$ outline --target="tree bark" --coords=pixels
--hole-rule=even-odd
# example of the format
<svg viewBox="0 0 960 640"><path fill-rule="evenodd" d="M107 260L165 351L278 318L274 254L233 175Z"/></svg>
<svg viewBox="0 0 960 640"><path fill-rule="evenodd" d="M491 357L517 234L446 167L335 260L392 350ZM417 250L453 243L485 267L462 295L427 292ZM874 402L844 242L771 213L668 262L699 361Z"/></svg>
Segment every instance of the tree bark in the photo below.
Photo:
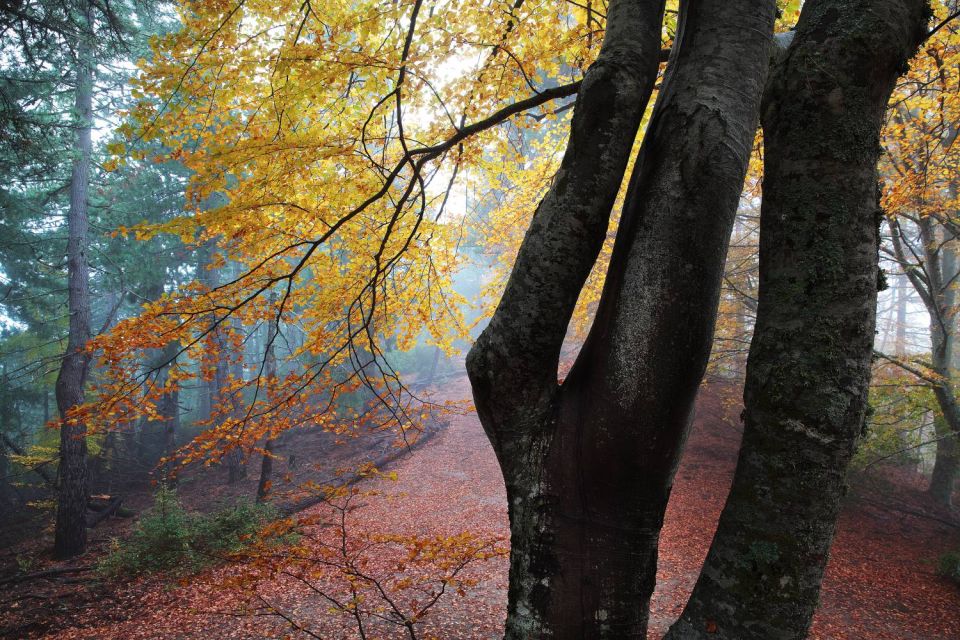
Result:
<svg viewBox="0 0 960 640"><path fill-rule="evenodd" d="M584 81L575 112L569 147L555 185L537 210L496 313L467 358L479 416L496 451L506 483L511 524L511 566L506 637L645 638L656 569L657 541L677 459L710 349L723 262L755 133L760 94L767 71L775 2L691 0L683 4L677 41L631 182L597 318L573 369L561 386L556 380L558 354L577 295L597 253L628 150L623 148L635 131L635 121L623 118L629 106L604 97L605 67L617 38L659 27L659 15L630 14L638 3L612 3L603 51ZM656 41L653 37L630 48L641 64L631 83L649 92L644 64L652 62ZM595 157L582 154L587 143Z"/></svg>
<svg viewBox="0 0 960 640"><path fill-rule="evenodd" d="M229 382L239 384L243 379L243 360L244 356L242 346L238 353L231 354L227 351L231 348L224 334L218 334L221 348L218 372L222 370L229 373ZM228 484L234 484L247 478L246 460L241 447L237 446L230 449L226 455L228 467ZM224 381L222 378L219 383L219 401L223 407L230 406L230 418L241 419L244 411L242 389L238 388L227 394L224 390ZM239 331L240 327L239 322L233 321L234 329ZM229 359L232 354L233 360Z"/></svg>
<svg viewBox="0 0 960 640"><path fill-rule="evenodd" d="M944 228L938 229L944 237L939 238L933 220L928 217L921 219L921 228L927 260L926 270L936 269L937 274L930 286L937 285L937 295L931 300L933 307L930 313L931 357L933 368L940 382L934 386L934 393L941 411L942 419L935 421L936 447L935 461L928 492L936 502L947 507L951 507L954 488L960 467L960 405L957 401L953 376L953 366L955 351L957 313L955 282L958 271L957 258L953 245L957 240Z"/></svg>
<svg viewBox="0 0 960 640"><path fill-rule="evenodd" d="M815 609L842 496L846 468L861 433L869 382L876 309L879 210L876 166L885 107L894 84L924 36L928 10L924 0L806 0L792 44L773 70L764 101L765 178L761 218L759 309L748 364L745 392L744 438L732 488L700 577L681 617L666 636L668 640L691 639L784 640L805 638Z"/></svg>
<svg viewBox="0 0 960 640"><path fill-rule="evenodd" d="M161 395L156 402L157 419L144 419L141 429L139 457L143 465L151 469L157 465L163 457L171 455L176 448L176 434L180 426L179 386L175 384ZM181 348L179 342L171 342L162 349L158 349L146 365L153 373L152 389L162 389L167 385L172 360Z"/></svg>
<svg viewBox="0 0 960 640"><path fill-rule="evenodd" d="M268 395L276 381L277 373L277 362L275 352L275 342L279 332L279 319L275 313L271 317L268 328L264 349L264 377L266 381ZM276 443L276 439L273 433L268 433L264 448L265 452L262 458L260 474L257 491L257 502L266 502L270 491L274 454ZM271 293L269 300L272 308L276 300L275 294Z"/></svg>
<svg viewBox="0 0 960 640"><path fill-rule="evenodd" d="M0 507L12 503L14 493L11 475L11 468L8 451L12 449L6 445L12 431L12 415L14 411L13 400L13 394L8 391L11 386L5 363L0 363Z"/></svg>
<svg viewBox="0 0 960 640"><path fill-rule="evenodd" d="M90 355L83 350L90 337L89 277L86 252L88 244L88 208L87 195L91 157L92 104L94 63L89 31L92 26L92 5L84 0L80 5L81 21L76 65L74 158L71 177L67 251L69 332L67 347L55 385L57 404L61 416L58 502L56 519L54 552L57 558L66 558L82 553L86 545L85 512L88 488L86 425L82 419L70 415L70 410L84 403L84 388L89 369Z"/></svg>
<svg viewBox="0 0 960 640"><path fill-rule="evenodd" d="M907 354L906 341L907 317L907 289L908 285L906 276L900 274L897 278L896 293L896 323L895 346L895 355L899 358L904 358Z"/></svg>
<svg viewBox="0 0 960 640"><path fill-rule="evenodd" d="M211 262L216 245L214 239L208 239L200 247L197 252L196 279L210 291L217 286L219 278L216 271L208 268ZM198 392L197 413L195 417L195 422L204 422L210 419L217 399L216 376L209 380L202 378ZM216 367L215 363L211 362L209 351L204 351L200 365L203 369ZM215 313L209 313L209 321L212 326L216 321Z"/></svg>

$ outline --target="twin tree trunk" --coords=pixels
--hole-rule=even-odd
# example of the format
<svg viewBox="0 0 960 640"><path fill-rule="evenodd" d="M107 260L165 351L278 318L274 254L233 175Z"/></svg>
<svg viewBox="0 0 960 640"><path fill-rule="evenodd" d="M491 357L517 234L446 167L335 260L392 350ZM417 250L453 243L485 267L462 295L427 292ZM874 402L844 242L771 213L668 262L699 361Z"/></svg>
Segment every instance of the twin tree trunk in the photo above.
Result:
<svg viewBox="0 0 960 640"><path fill-rule="evenodd" d="M554 186L537 209L497 311L467 358L478 412L499 459L508 492L512 550L506 638L575 637L604 638L645 638L656 567L658 538L678 456L689 425L693 402L709 355L724 258L755 133L760 96L769 62L776 3L750 0L695 0L685 3L666 77L631 181L604 290L593 329L566 381L557 385L557 356L580 289L596 258L656 69L662 6L632 0L610 3L606 36L597 62L586 74L574 114L569 145Z"/></svg>
<svg viewBox="0 0 960 640"><path fill-rule="evenodd" d="M55 385L56 400L63 423L60 430L59 478L54 553L59 558L70 557L84 552L87 537L85 517L88 489L86 426L84 420L69 416L70 410L83 404L85 384L89 369L90 355L83 350L90 337L89 275L87 262L88 208L87 197L92 144L91 139L93 82L94 66L89 31L92 25L92 9L89 2L82 2L81 19L76 68L75 105L75 135L68 218L68 242L67 246L69 326L67 347Z"/></svg>
<svg viewBox="0 0 960 640"><path fill-rule="evenodd" d="M775 3L740 0L688 0L682 4L676 43L630 186L595 323L566 382L556 383L559 349L579 291L597 254L654 71L662 4L615 0L609 5L607 31L598 61L584 77L561 170L534 216L497 311L466 360L478 413L501 464L508 495L512 545L506 638L645 638L662 519L710 348L724 258L760 109L760 97L770 62ZM762 222L760 307L747 375L745 439L734 486L698 587L670 638L802 638L809 625L831 539L847 462L861 428L869 376L877 277L877 159L879 126L893 83L922 37L926 6L921 0L808 0L792 46L779 61L765 101L766 172Z"/></svg>

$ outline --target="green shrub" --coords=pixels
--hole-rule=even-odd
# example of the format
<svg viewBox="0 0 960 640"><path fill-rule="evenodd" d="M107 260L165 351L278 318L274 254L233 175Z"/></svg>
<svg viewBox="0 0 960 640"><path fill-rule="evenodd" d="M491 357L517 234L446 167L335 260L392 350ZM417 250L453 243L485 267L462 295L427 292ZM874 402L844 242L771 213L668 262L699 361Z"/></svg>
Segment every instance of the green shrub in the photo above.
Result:
<svg viewBox="0 0 960 640"><path fill-rule="evenodd" d="M209 555L215 555L238 550L243 547L246 539L257 532L264 523L276 515L273 509L266 505L259 505L244 500L230 507L205 516L194 517L192 542L197 551Z"/></svg>
<svg viewBox="0 0 960 640"><path fill-rule="evenodd" d="M269 506L240 502L233 506L210 514L191 514L182 507L173 488L162 488L156 493L153 507L144 513L128 538L124 540L113 539L109 553L100 563L100 572L112 577L136 575L161 571L171 571L175 573L189 573L217 560L227 553L239 550L250 536L276 514Z"/></svg>
<svg viewBox="0 0 960 640"><path fill-rule="evenodd" d="M937 574L946 578L960 587L960 550L957 551L949 552L941 556L938 567Z"/></svg>

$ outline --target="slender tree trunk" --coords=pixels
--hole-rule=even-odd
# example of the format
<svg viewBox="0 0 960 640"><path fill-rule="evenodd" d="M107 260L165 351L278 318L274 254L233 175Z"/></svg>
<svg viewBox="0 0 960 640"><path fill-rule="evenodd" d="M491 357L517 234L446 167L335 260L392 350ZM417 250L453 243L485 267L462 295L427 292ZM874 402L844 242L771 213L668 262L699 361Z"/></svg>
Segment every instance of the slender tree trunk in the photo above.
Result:
<svg viewBox="0 0 960 640"><path fill-rule="evenodd" d="M846 468L861 433L868 389L875 320L879 212L876 165L885 106L894 85L924 35L928 9L923 0L806 0L792 45L773 70L764 101L765 178L761 220L759 309L749 358L745 391L744 438L732 488L705 564L683 615L666 636L670 639L796 640L805 638L816 606L842 497Z"/></svg>
<svg viewBox="0 0 960 640"><path fill-rule="evenodd" d="M929 245L925 242L928 261L927 270L938 268L940 278L935 278L939 294L932 301L936 307L930 314L931 319L930 328L932 352L931 357L933 368L940 382L934 386L934 393L941 411L941 419L935 421L936 447L935 461L928 492L938 504L950 507L960 466L960 405L957 400L953 380L953 368L956 334L956 295L954 280L957 274L957 257L952 244L956 239L952 237L938 238L931 228L927 230ZM932 225L930 218L923 221L923 225Z"/></svg>
<svg viewBox="0 0 960 640"><path fill-rule="evenodd" d="M156 419L144 419L141 425L139 459L144 466L151 469L157 465L163 457L170 455L175 450L176 433L179 428L180 419L179 390L177 385L173 385L170 389L162 393L156 402ZM180 349L179 342L171 342L165 348L156 350L146 364L148 371L152 371L153 378L151 391L161 390L167 385L170 373L171 361Z"/></svg>
<svg viewBox="0 0 960 640"><path fill-rule="evenodd" d="M221 359L219 368L229 371L230 382L238 384L243 380L243 360L244 356L242 346L238 353L228 354L229 345L221 334ZM227 453L228 473L228 484L234 484L247 478L247 470L243 453L239 447L234 447ZM221 392L221 401L232 407L230 413L232 418L238 419L242 418L244 409L243 404L242 390L238 388L228 394ZM234 327L239 331L239 325L235 322ZM233 356L232 361L227 356Z"/></svg>
<svg viewBox="0 0 960 640"><path fill-rule="evenodd" d="M952 506L952 493L960 464L957 440L960 436L960 409L953 383L953 367L956 356L954 347L956 332L956 304L955 279L958 267L956 254L952 244L957 239L926 215L917 221L923 258L918 266L907 269L906 274L927 310L930 322L931 360L930 366L937 377L928 380L941 412L934 422L937 439L935 464L929 491L933 499L947 507ZM906 265L905 241L898 224L891 224L891 239L898 260Z"/></svg>
<svg viewBox="0 0 960 640"><path fill-rule="evenodd" d="M433 355L429 371L424 382L426 386L432 385L443 353L439 346L434 346L433 351Z"/></svg>
<svg viewBox="0 0 960 640"><path fill-rule="evenodd" d="M0 441L0 509L0 513L3 513L8 505L13 502L13 488L10 481L10 467L7 448Z"/></svg>
<svg viewBox="0 0 960 640"><path fill-rule="evenodd" d="M87 195L91 157L92 100L94 67L89 31L92 25L92 11L90 3L84 0L80 8L82 17L76 63L75 111L76 123L68 221L68 243L67 250L69 330L67 347L55 385L57 404L63 422L60 431L59 483L54 552L58 558L67 558L82 553L86 545L85 514L88 492L86 425L82 420L70 415L70 410L84 403L84 388L89 369L90 356L83 350L90 336L89 278L87 260L88 208Z"/></svg>
<svg viewBox="0 0 960 640"><path fill-rule="evenodd" d="M176 450L177 442L177 434L181 428L180 409L180 392L179 385L175 383L162 396L158 404L158 412L162 420L162 439L160 451L161 458L170 458ZM177 354L181 347L180 342L172 342L164 349L163 380L158 379L158 384L166 384L169 378L171 368L173 364L171 360ZM170 475L171 465L168 460L159 471L165 482L169 484L176 480Z"/></svg>
<svg viewBox="0 0 960 640"><path fill-rule="evenodd" d="M10 502L13 496L11 478L11 466L9 460L9 449L4 442L9 438L12 431L13 395L10 391L10 383L9 376L6 370L6 363L0 363L0 405L0 505Z"/></svg>
<svg viewBox="0 0 960 640"><path fill-rule="evenodd" d="M279 330L278 318L275 313L271 318L268 327L267 335L264 347L264 375L266 382L268 395L275 382L277 375L277 364L275 352L275 343ZM264 448L265 452L262 458L257 493L257 502L265 502L270 492L274 453L276 444L276 439L273 433L268 433ZM272 309L275 302L275 294L271 292L270 299Z"/></svg>
<svg viewBox="0 0 960 640"><path fill-rule="evenodd" d="M906 339L907 323L907 305L908 299L907 290L908 284L906 276L902 275L897 276L896 297L896 323L895 346L895 354L899 359L907 355Z"/></svg>
<svg viewBox="0 0 960 640"><path fill-rule="evenodd" d="M237 392L228 391L231 379L238 380L242 375L242 366L231 366L231 347L227 339L227 329L225 321L212 312L209 316L212 340L216 354L215 362L208 354L204 365L213 368L212 377L200 392L200 419L205 420L214 415L236 417L241 408ZM214 239L208 239L203 245L197 265L197 279L212 291L219 285L219 275L217 271L208 268L217 244ZM223 456L228 470L227 483L233 484L243 479L246 475L242 463L242 455L240 449L232 448Z"/></svg>
<svg viewBox="0 0 960 640"><path fill-rule="evenodd" d="M196 279L209 290L216 287L219 279L216 271L209 268L216 245L214 239L207 239L197 251ZM209 420L217 400L216 375L211 379L202 378L200 387L198 391L198 407L195 422L203 422ZM201 368L212 368L217 365L210 360L209 353L205 351L202 357ZM211 325L217 320L215 314L211 313L208 318ZM214 338L216 342L216 332Z"/></svg>
<svg viewBox="0 0 960 640"><path fill-rule="evenodd" d="M660 95L631 182L597 318L578 359L562 386L557 386L557 357L576 297L599 249L609 212L636 123L624 118L648 92L646 58L653 53L659 22L638 2L611 3L606 37L597 66L589 71L577 103L567 154L553 188L537 210L498 309L467 359L479 416L496 451L506 483L511 524L511 565L506 638L645 638L656 569L657 542L677 460L709 353L725 254L754 137L761 90L767 69L775 7L772 1L691 0L683 4L677 38ZM615 52L638 56L640 63L630 82L640 90L628 96L604 85L623 86L624 79L608 75ZM651 41L618 42L618 38L651 31ZM630 103L611 100L610 93Z"/></svg>
<svg viewBox="0 0 960 640"><path fill-rule="evenodd" d="M953 507L953 495L957 479L960 475L960 443L958 443L958 431L952 428L946 420L939 419L934 422L937 441L936 455L929 487L929 492L935 501L940 504L949 507Z"/></svg>

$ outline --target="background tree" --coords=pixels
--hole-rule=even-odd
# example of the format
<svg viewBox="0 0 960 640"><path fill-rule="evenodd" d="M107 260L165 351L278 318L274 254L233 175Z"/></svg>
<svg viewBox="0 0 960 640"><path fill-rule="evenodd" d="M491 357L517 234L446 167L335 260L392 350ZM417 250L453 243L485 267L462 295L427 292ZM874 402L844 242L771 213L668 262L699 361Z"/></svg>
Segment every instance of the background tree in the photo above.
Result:
<svg viewBox="0 0 960 640"><path fill-rule="evenodd" d="M3 138L5 223L12 230L3 243L3 270L9 286L2 302L11 341L25 330L42 339L38 346L50 345L10 380L19 389L40 382L58 368L56 399L63 419L58 471L60 492L56 544L58 556L72 555L83 549L88 472L86 456L86 424L81 410L90 357L84 346L91 332L107 327L136 285L125 287L123 261L129 257L100 234L131 212L116 200L121 191L111 187L97 166L93 129L106 122L125 76L110 69L109 63L134 52L134 21L138 27L154 28L151 14L132 4L116 7L83 2L65 3L29 2L2 12L0 27L9 56L4 58L3 125L10 135ZM44 394L44 416L22 431L27 452L49 416ZM128 208L136 208L135 198L144 196L144 190L121 194ZM152 211L163 206L163 191L150 194ZM98 176L98 189L87 190L92 176ZM103 294L91 305L91 289Z"/></svg>
<svg viewBox="0 0 960 640"><path fill-rule="evenodd" d="M958 131L955 121L960 106L956 99L956 79L951 69L957 50L957 33L953 24L945 23L925 45L900 89L886 129L884 142L888 152L884 166L889 191L884 201L889 232L886 252L913 287L929 317L930 360L898 353L893 361L899 363L933 391L939 415L935 423L936 457L930 484L930 494L938 502L949 507L960 466L960 414L955 387L957 312L956 288L958 275L956 222L957 188L954 176L958 160L954 146ZM943 18L956 11L955 2L938 4L938 17ZM899 325L905 330L905 318L898 318Z"/></svg>

